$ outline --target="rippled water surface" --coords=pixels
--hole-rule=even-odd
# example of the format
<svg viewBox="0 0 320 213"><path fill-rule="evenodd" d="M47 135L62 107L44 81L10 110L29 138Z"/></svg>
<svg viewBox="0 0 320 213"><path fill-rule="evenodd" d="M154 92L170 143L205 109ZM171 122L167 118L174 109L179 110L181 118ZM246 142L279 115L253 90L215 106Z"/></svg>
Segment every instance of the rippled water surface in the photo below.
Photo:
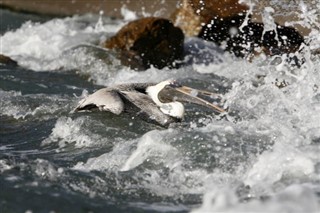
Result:
<svg viewBox="0 0 320 213"><path fill-rule="evenodd" d="M320 35L316 27L308 39L309 45L297 57L304 58L305 62L299 69L280 62L278 58L257 58L252 63L224 54L212 44L188 37L185 42L186 54L185 66L172 70L151 68L141 73L122 66L113 53L99 47L100 43L112 35L124 25L125 21L90 15L54 19L38 17L1 10L5 21L1 29L1 52L19 62L19 67L0 65L0 206L2 212L104 212L319 212L320 198L320 58L311 51L319 47ZM154 82L170 78L178 79L188 86L222 93L229 113L222 118L196 106L187 106L186 117L182 122L165 129L127 115L118 116L107 113L70 113L81 97L104 86L127 82ZM279 89L275 83L285 81L289 86ZM313 24L310 16L306 23ZM12 23L12 17L16 17L17 22Z"/></svg>

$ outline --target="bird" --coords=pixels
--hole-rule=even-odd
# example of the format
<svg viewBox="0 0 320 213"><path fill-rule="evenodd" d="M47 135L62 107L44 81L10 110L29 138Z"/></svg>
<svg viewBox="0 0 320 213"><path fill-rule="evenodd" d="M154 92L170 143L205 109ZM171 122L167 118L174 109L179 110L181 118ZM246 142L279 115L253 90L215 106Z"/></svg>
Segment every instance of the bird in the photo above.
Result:
<svg viewBox="0 0 320 213"><path fill-rule="evenodd" d="M177 80L170 79L156 83L131 83L115 85L100 89L79 101L79 103L73 111L75 112L84 111L91 111L95 109L102 111L107 111L117 115L124 113L135 113L140 117L145 120L151 121L156 124L162 126L167 126L172 123L181 121L183 119L185 112L185 108L183 103L191 103L207 107L219 113L224 113L225 110L199 97L198 94L208 96L217 95L217 94L203 90L199 90L189 87L181 85Z"/></svg>

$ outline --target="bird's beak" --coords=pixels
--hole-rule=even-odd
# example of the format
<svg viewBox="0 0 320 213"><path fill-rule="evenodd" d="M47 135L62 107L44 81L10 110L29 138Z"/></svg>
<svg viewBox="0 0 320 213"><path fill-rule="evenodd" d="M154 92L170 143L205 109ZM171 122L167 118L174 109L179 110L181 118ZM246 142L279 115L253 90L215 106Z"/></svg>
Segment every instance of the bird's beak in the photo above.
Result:
<svg viewBox="0 0 320 213"><path fill-rule="evenodd" d="M207 91L201 90L196 89L185 86L179 86L171 87L173 86L168 86L161 90L158 95L159 99L165 102L175 100L173 101L178 101L187 103L191 103L207 107L208 108L212 109L217 112L222 113L226 112L225 110L220 107L209 102L197 96L200 95L212 97L218 97L221 95Z"/></svg>

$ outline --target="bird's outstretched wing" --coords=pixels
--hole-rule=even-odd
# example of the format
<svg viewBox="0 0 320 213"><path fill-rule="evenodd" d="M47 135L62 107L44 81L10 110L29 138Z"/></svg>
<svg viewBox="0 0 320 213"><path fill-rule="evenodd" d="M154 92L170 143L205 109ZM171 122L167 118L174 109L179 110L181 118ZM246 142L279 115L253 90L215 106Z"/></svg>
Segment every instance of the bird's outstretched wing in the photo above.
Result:
<svg viewBox="0 0 320 213"><path fill-rule="evenodd" d="M80 101L77 107L76 107L74 111L90 110L96 108L97 108L101 111L109 111L115 114L119 115L124 109L124 104L118 92L118 91L108 88L104 88L99 90Z"/></svg>
<svg viewBox="0 0 320 213"><path fill-rule="evenodd" d="M147 117L147 118L152 120L163 126L166 126L173 122L175 122L174 118L171 117L163 113L158 107L151 99L148 95L141 93L140 93L133 91L122 91L118 93L124 96L122 97L132 104L141 110L139 113L143 114L144 113Z"/></svg>

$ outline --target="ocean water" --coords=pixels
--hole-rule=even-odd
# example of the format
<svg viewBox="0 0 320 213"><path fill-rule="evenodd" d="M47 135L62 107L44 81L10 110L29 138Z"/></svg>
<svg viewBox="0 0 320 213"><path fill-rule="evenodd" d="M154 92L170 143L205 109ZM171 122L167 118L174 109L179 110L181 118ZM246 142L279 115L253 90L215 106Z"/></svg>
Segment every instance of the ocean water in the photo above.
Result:
<svg viewBox="0 0 320 213"><path fill-rule="evenodd" d="M121 65L113 53L100 47L101 42L114 34L130 19L136 15L133 11L124 11L125 18L119 20L92 14L63 18L42 17L2 10L1 39L0 52L18 61L19 67L0 65L0 212L230 212L320 212L320 56L313 53L320 45L319 18L316 12L320 10L320 4L314 4L313 10L301 1L296 7L301 9L301 24L313 28L310 36L306 37L308 44L295 56L306 61L299 67L293 67L286 62L284 56L270 58L260 57L249 62L224 53L212 43L193 38L185 38L186 57L181 68L171 70L151 68L142 72L135 71ZM119 116L100 112L71 113L81 97L105 86L128 82L152 82L164 80L169 78L178 79L186 85L223 94L224 106L230 110L226 116L218 116L209 111L191 105L186 106L186 118L180 123L165 129L127 115ZM275 85L283 80L289 85L280 89Z"/></svg>

